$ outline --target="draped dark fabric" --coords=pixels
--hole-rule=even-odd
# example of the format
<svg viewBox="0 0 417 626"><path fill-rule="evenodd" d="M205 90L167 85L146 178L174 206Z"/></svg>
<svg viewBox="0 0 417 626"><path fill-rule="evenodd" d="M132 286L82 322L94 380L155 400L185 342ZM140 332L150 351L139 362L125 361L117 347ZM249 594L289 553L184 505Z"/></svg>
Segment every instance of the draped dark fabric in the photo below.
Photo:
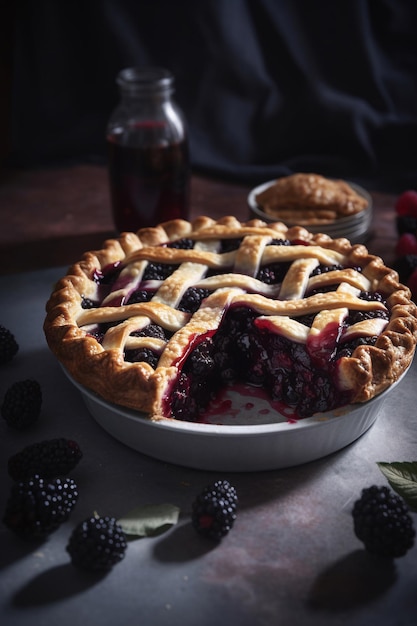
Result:
<svg viewBox="0 0 417 626"><path fill-rule="evenodd" d="M105 161L104 138L106 123L118 99L115 76L125 66L156 64L169 68L176 76L176 98L188 120L193 168L197 171L245 183L256 183L296 171L309 171L356 181L375 189L399 191L407 187L417 187L417 2L413 0L197 0L90 0L80 1L34 0L20 3L16 15L16 33L14 50L11 163L27 166L90 160Z"/></svg>

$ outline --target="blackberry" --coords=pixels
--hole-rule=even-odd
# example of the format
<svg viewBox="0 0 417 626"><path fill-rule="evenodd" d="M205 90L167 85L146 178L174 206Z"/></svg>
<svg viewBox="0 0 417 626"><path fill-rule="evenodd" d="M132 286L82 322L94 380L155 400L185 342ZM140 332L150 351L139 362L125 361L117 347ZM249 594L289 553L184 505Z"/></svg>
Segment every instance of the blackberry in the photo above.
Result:
<svg viewBox="0 0 417 626"><path fill-rule="evenodd" d="M194 247L194 242L192 239L188 238L182 238L167 244L167 247L171 248L180 249L193 249Z"/></svg>
<svg viewBox="0 0 417 626"><path fill-rule="evenodd" d="M190 392L191 383L190 382L190 377L183 372L182 371L176 383L176 387L172 394L171 407L171 413L177 420L188 420L192 414L196 413L195 400L191 397Z"/></svg>
<svg viewBox="0 0 417 626"><path fill-rule="evenodd" d="M311 276L315 276L330 272L330 271L334 271L343 269L343 266L339 264L328 265L328 266L321 264L320 264L311 272Z"/></svg>
<svg viewBox="0 0 417 626"><path fill-rule="evenodd" d="M229 532L235 523L238 499L235 488L226 480L220 480L206 487L197 497L193 503L192 508L192 524L196 531L204 536L215 540L219 540Z"/></svg>
<svg viewBox="0 0 417 626"><path fill-rule="evenodd" d="M408 254L400 257L395 260L392 266L394 270L398 273L400 281L405 284L406 284L411 275L416 268L417 270L417 255L412 254Z"/></svg>
<svg viewBox="0 0 417 626"><path fill-rule="evenodd" d="M289 268L290 264L286 262L277 262L260 268L257 274L256 278L261 281L267 284L277 284L283 280Z"/></svg>
<svg viewBox="0 0 417 626"><path fill-rule="evenodd" d="M207 297L210 293L209 289L191 287L186 290L179 304L178 309L184 312L193 313L198 310L203 299Z"/></svg>
<svg viewBox="0 0 417 626"><path fill-rule="evenodd" d="M81 308L86 309L96 308L99 306L98 303L89 298L82 296Z"/></svg>
<svg viewBox="0 0 417 626"><path fill-rule="evenodd" d="M266 284L274 284L274 282L277 282L275 273L271 267L262 267L264 268L260 268L256 276L257 279Z"/></svg>
<svg viewBox="0 0 417 626"><path fill-rule="evenodd" d="M186 365L186 371L191 371L193 375L202 379L208 376L215 368L215 363L212 355L213 351L213 342L211 338L207 338L200 343L191 353Z"/></svg>
<svg viewBox="0 0 417 626"><path fill-rule="evenodd" d="M240 238L234 238L232 239L222 239L221 242L220 252L221 254L231 252L238 249L239 248L242 241L242 239Z"/></svg>
<svg viewBox="0 0 417 626"><path fill-rule="evenodd" d="M143 277L143 281L150 280L157 280L161 281L166 279L169 276L177 269L178 265L165 264L161 263L149 263L146 268Z"/></svg>
<svg viewBox="0 0 417 626"><path fill-rule="evenodd" d="M0 325L0 365L7 363L15 356L19 349L19 347L15 338L11 331L4 327L5 326Z"/></svg>
<svg viewBox="0 0 417 626"><path fill-rule="evenodd" d="M385 304L386 303L384 298L381 293L377 292L361 291L359 295L359 298L367 301L376 301L381 302Z"/></svg>
<svg viewBox="0 0 417 626"><path fill-rule="evenodd" d="M26 479L36 474L42 476L42 478L54 478L60 476L64 476L74 469L82 457L82 453L78 445L75 441L63 438L58 438L47 440L27 446L8 459L8 471L9 475L12 479L17 481Z"/></svg>
<svg viewBox="0 0 417 626"><path fill-rule="evenodd" d="M140 349L134 350L130 350L126 351L125 356L125 360L132 363L139 362L143 362L148 363L154 370L157 367L160 356L153 351L149 348L144 347Z"/></svg>
<svg viewBox="0 0 417 626"><path fill-rule="evenodd" d="M2 417L5 419L9 426L18 430L22 430L36 422L40 413L42 401L42 392L39 384L36 380L28 379L27 380L17 381L6 391L1 408Z"/></svg>
<svg viewBox="0 0 417 626"><path fill-rule="evenodd" d="M359 337L355 339L341 343L337 348L334 358L335 361L343 357L351 357L356 347L363 345L375 345L378 337L376 336L371 336L369 337Z"/></svg>
<svg viewBox="0 0 417 626"><path fill-rule="evenodd" d="M4 524L19 536L30 538L43 538L55 531L64 522L68 519L78 499L77 484L71 479L67 478L63 479L57 478L50 481L45 480L36 474L33 478L13 484L3 518Z"/></svg>
<svg viewBox="0 0 417 626"><path fill-rule="evenodd" d="M354 504L352 513L354 522L354 531L357 537L364 543L365 547L370 553L380 556L394 558L404 556L414 543L415 532L412 519L407 506L402 498L385 486L379 487L374 485L362 490L361 496Z"/></svg>
<svg viewBox="0 0 417 626"><path fill-rule="evenodd" d="M155 292L150 290L144 290L138 289L131 294L127 302L127 304L132 304L150 301L153 296Z"/></svg>
<svg viewBox="0 0 417 626"><path fill-rule="evenodd" d="M273 239L266 245L273 245L286 246L290 246L292 245L290 240L286 239Z"/></svg>
<svg viewBox="0 0 417 626"><path fill-rule="evenodd" d="M405 233L410 233L415 234L417 230L417 217L408 215L396 215L396 229L399 236Z"/></svg>
<svg viewBox="0 0 417 626"><path fill-rule="evenodd" d="M159 361L160 355L150 348L144 347L136 349L126 350L125 356L125 360L129 362L145 362L155 369ZM150 337L160 339L166 341L168 337L164 329L160 325L151 323L141 330L131 332L131 335L137 337Z"/></svg>
<svg viewBox="0 0 417 626"><path fill-rule="evenodd" d="M88 336L89 336L95 339L98 343L102 343L104 337L104 333L99 326L98 326L91 330L92 331L88 332Z"/></svg>
<svg viewBox="0 0 417 626"><path fill-rule="evenodd" d="M109 570L124 558L127 547L126 537L121 526L117 522L115 518L109 517L100 517L96 516L84 520L75 528L71 536L66 549L70 556L73 565L78 568L93 571L100 571L104 572Z"/></svg>
<svg viewBox="0 0 417 626"><path fill-rule="evenodd" d="M142 329L143 330L134 331L130 334L133 336L140 337L151 337L166 340L166 336L165 331L160 325L151 323Z"/></svg>
<svg viewBox="0 0 417 626"><path fill-rule="evenodd" d="M382 310L376 310L372 311L350 311L349 315L346 321L348 325L353 325L359 322L370 319L374 319L378 318L388 320L389 316L387 312Z"/></svg>

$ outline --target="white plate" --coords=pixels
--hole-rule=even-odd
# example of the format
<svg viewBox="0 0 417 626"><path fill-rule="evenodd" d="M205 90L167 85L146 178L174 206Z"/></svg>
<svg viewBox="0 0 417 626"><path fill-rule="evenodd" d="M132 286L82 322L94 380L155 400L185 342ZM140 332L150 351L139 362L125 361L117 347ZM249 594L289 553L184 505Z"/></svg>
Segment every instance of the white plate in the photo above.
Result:
<svg viewBox="0 0 417 626"><path fill-rule="evenodd" d="M369 233L372 217L372 198L368 192L358 185L349 181L346 181L356 192L368 201L368 207L362 211L350 216L343 217L330 223L313 225L305 224L305 228L313 233L323 233L327 234L333 238L341 237L345 237L349 239L354 243L361 241L365 241ZM251 190L247 199L251 218L258 218L266 222L285 221L263 212L261 207L256 203L256 196L269 187L275 184L276 180L271 180L260 185ZM289 226L304 224L288 221L284 222Z"/></svg>
<svg viewBox="0 0 417 626"><path fill-rule="evenodd" d="M276 469L294 466L318 459L338 450L353 442L369 429L376 419L385 397L398 383L367 403L359 405L353 405L331 412L296 421L292 421L273 410L268 402L232 392L227 400L232 405L226 415L221 411L222 423L216 423L215 411L210 423L196 423L173 420L151 421L140 413L108 403L70 378L73 383L80 391L87 407L94 419L112 436L129 447L159 460L202 470L244 472Z"/></svg>

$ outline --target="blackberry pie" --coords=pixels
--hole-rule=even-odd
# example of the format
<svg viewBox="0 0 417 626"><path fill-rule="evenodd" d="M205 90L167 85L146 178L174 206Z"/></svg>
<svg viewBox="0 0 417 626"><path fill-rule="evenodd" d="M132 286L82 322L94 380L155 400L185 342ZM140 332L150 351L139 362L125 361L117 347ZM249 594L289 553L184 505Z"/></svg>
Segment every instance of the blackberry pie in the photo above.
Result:
<svg viewBox="0 0 417 626"><path fill-rule="evenodd" d="M417 336L417 314L408 289L399 283L397 273L361 245L351 245L347 239L333 239L323 234L312 234L304 228L253 220L243 223L230 216L217 221L202 216L192 222L176 220L106 241L101 250L88 252L58 281L48 302L44 330L50 349L75 380L107 401L146 413L152 419L168 418L201 422L211 402L225 387L244 383L265 392L274 406L298 419L349 404L366 402L397 381L413 359Z"/></svg>

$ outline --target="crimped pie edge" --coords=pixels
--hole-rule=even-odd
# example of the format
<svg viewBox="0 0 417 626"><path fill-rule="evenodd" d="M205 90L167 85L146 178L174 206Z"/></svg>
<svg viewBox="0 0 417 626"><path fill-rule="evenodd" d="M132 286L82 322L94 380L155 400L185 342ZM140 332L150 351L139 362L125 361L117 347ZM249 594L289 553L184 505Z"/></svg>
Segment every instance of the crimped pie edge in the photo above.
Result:
<svg viewBox="0 0 417 626"><path fill-rule="evenodd" d="M378 338L375 346L359 346L351 357L343 357L340 361L340 373L344 387L358 389L352 402L365 402L377 395L396 381L411 363L417 340L417 306L411 301L409 289L398 282L398 276L395 271L385 266L381 258L370 254L365 246L359 244L353 245L346 239L333 239L323 234L312 234L302 227L287 227L279 222L269 224L257 219L242 223L230 215L216 221L206 216L202 216L191 222L173 220L152 228L141 229L136 233L123 233L117 238L106 240L102 249L86 252L78 262L74 263L57 283L47 303L44 330L49 348L74 379L109 402L145 413L154 419L161 418L159 407L169 381L175 381L176 371L174 367L153 369L147 363L126 363L118 350L105 351L97 341L78 327L76 317L80 310L82 296L88 297L89 277L94 270L127 258L136 250L146 246L154 246L205 231L208 235L214 230L234 230L230 237L237 237L247 229L272 234L293 240L298 239L342 253L352 265L361 265L373 288L386 293L391 315L388 325Z"/></svg>

